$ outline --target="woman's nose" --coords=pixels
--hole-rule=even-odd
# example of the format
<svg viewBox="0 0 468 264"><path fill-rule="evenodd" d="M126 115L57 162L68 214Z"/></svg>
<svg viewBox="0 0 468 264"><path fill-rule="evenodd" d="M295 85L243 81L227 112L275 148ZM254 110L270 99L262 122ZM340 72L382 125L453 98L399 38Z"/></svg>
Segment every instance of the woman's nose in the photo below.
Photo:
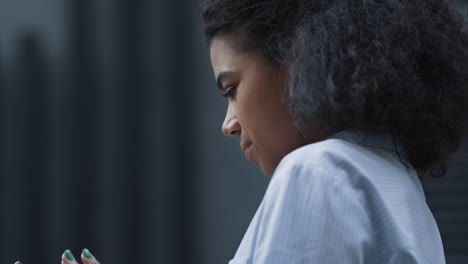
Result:
<svg viewBox="0 0 468 264"><path fill-rule="evenodd" d="M222 126L222 131L225 136L239 136L240 134L241 128L236 116L235 116L233 107L228 107L228 108L225 119Z"/></svg>

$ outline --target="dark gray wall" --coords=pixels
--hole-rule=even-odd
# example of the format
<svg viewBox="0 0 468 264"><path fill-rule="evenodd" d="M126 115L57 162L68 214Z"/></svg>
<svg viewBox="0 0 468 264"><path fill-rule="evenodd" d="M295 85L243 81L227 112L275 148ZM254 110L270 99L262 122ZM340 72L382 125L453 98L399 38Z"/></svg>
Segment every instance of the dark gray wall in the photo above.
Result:
<svg viewBox="0 0 468 264"><path fill-rule="evenodd" d="M5 0L0 3L0 253L0 263L12 263L19 259L26 263L57 263L64 249L69 248L77 255L86 246L104 263L226 263L233 255L263 195L268 181L255 166L246 162L239 148L238 140L224 138L220 132L227 104L216 89L208 55L199 25L197 1L103 0L99 1L85 0ZM467 200L468 160L466 156L457 161L446 179L428 181L425 185L427 198L439 222L449 264L468 263Z"/></svg>
<svg viewBox="0 0 468 264"><path fill-rule="evenodd" d="M422 183L425 191L427 201L437 221L443 242L446 255L446 260L448 264L463 264L468 263L468 144L465 144L462 152L454 156L449 168L449 172L447 176L439 179L429 178Z"/></svg>

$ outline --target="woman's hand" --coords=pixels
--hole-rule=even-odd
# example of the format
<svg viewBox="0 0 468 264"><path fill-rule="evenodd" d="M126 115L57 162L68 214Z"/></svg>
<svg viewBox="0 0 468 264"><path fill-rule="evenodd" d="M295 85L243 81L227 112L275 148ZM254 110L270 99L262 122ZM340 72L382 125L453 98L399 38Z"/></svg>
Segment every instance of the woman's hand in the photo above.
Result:
<svg viewBox="0 0 468 264"><path fill-rule="evenodd" d="M99 263L90 252L88 249L84 249L82 252L81 257L82 263L85 264L99 264ZM65 251L62 255L62 264L79 264L73 255L70 250L65 250Z"/></svg>

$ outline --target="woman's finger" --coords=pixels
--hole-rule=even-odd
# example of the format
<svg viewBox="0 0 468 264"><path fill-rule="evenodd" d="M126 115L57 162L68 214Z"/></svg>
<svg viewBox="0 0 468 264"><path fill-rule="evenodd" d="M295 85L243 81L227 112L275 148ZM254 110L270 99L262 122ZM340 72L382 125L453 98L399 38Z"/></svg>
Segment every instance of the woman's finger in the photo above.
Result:
<svg viewBox="0 0 468 264"><path fill-rule="evenodd" d="M91 253L88 249L85 248L82 253L81 258L83 262L83 264L99 264L99 263Z"/></svg>
<svg viewBox="0 0 468 264"><path fill-rule="evenodd" d="M62 264L78 264L78 263L73 255L70 250L66 249L62 255Z"/></svg>

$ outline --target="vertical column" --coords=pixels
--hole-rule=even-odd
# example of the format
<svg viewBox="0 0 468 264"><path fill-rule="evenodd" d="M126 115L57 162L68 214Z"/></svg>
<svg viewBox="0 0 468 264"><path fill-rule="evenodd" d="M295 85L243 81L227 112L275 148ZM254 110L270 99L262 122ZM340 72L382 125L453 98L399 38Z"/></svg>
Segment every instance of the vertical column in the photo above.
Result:
<svg viewBox="0 0 468 264"><path fill-rule="evenodd" d="M4 130L5 124L5 87L3 57L3 52L1 44L0 47L0 211L5 213L7 200L6 191L5 166L4 162L5 158ZM0 239L0 262L6 262L6 249L8 241L7 235L3 235ZM3 217L0 221L0 234L6 234L7 232L6 220Z"/></svg>
<svg viewBox="0 0 468 264"><path fill-rule="evenodd" d="M8 87L2 86L1 127L1 144L2 216L2 261L10 262L20 258L24 261L32 261L38 258L48 262L47 246L48 242L47 217L50 211L47 203L49 178L48 174L49 154L48 150L49 136L49 114L48 107L50 99L50 90L46 68L47 64L38 37L31 33L20 33L14 58L15 63L9 66Z"/></svg>
<svg viewBox="0 0 468 264"><path fill-rule="evenodd" d="M96 225L97 209L95 205L97 201L99 187L96 183L98 166L96 143L97 127L97 106L96 99L98 91L97 78L97 70L94 51L94 17L93 0L70 0L66 10L69 18L68 25L69 34L67 38L68 55L65 59L66 71L66 78L63 88L61 114L59 118L61 139L58 143L58 150L64 154L58 162L61 166L59 170L61 187L57 192L59 197L63 197L57 205L62 213L55 229L60 235L58 243L78 254L83 247L98 248L95 243L97 235Z"/></svg>
<svg viewBox="0 0 468 264"><path fill-rule="evenodd" d="M22 172L20 185L16 188L16 193L21 193L26 198L24 210L25 219L16 219L15 223L21 223L25 224L16 226L15 230L22 232L23 244L27 245L23 254L27 254L30 260L39 259L45 262L51 262L50 254L48 253L49 235L47 228L47 218L50 213L49 207L47 203L50 192L49 185L49 173L50 119L49 107L51 98L47 70L49 66L46 62L37 35L25 33L22 37L18 46L20 50L15 87L20 92L15 112L22 115L19 120L23 123L15 135L22 135L16 146L22 146L21 158L16 165Z"/></svg>
<svg viewBox="0 0 468 264"><path fill-rule="evenodd" d="M168 29L167 34L161 41L167 41L172 44L167 51L169 55L167 63L167 74L169 78L158 88L167 90L167 96L172 103L165 105L168 115L167 124L173 131L166 147L167 153L170 157L170 165L171 172L169 185L172 190L173 222L172 229L173 233L170 254L175 257L174 263L194 263L193 242L194 215L195 211L193 207L193 191L196 186L196 175L193 170L194 166L193 161L194 160L192 123L193 98L191 94L196 93L196 88L191 85L193 71L190 67L191 53L190 55L191 45L190 32L193 25L190 9L192 6L191 1L172 1L167 3L167 12L170 16L166 17Z"/></svg>
<svg viewBox="0 0 468 264"><path fill-rule="evenodd" d="M152 163L150 167L154 174L151 186L145 186L146 192L153 190L152 199L155 206L154 213L151 217L155 219L153 233L157 236L153 240L156 247L156 263L196 263L193 252L193 236L195 205L193 192L197 187L197 173L194 169L193 159L196 154L193 150L193 120L192 115L194 95L199 88L195 85L191 60L193 59L191 52L192 41L190 34L193 29L196 20L190 12L195 5L193 1L149 1L151 8L145 12L149 27L146 33L150 36L148 49L151 91L150 92L153 102L148 102L156 119L148 122L148 130L153 132L153 136L149 138L152 145Z"/></svg>
<svg viewBox="0 0 468 264"><path fill-rule="evenodd" d="M122 101L123 108L121 113L123 140L121 146L124 153L125 165L123 175L123 182L126 188L126 193L128 200L127 207L128 215L125 219L126 223L126 233L123 234L127 241L132 241L132 243L127 245L126 256L127 262L142 263L151 261L149 252L143 252L142 248L145 243L145 227L142 222L148 210L144 192L142 192L142 178L145 167L144 161L143 148L146 139L143 134L143 125L145 114L144 109L146 82L144 58L146 50L144 44L145 25L142 10L144 10L144 1L140 0L126 1L119 1L119 13L117 23L121 33L117 42L121 43L119 52L121 56L120 65L120 84L118 88Z"/></svg>

